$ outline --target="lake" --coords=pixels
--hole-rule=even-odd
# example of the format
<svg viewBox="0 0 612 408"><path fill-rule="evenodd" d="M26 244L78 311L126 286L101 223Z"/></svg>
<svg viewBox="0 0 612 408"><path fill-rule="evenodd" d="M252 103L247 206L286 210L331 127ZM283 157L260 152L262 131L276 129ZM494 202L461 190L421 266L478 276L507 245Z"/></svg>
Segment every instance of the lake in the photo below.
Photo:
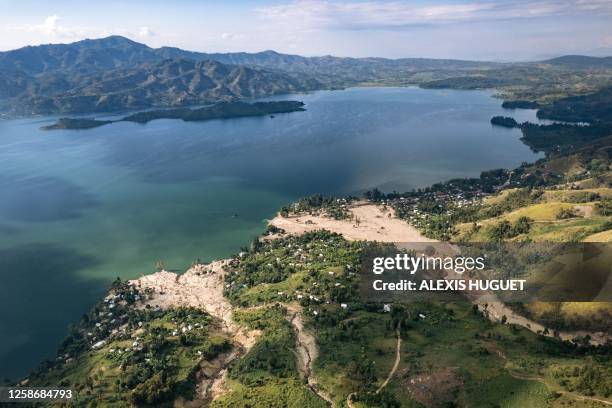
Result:
<svg viewBox="0 0 612 408"><path fill-rule="evenodd" d="M273 217L277 209L302 196L318 193L339 195L356 194L375 187L388 191L406 190L457 177L478 176L481 171L501 167L511 168L540 157L519 141L520 130L492 127L489 121L493 115L511 115L520 121L537 121L533 110L505 111L489 91L426 90L417 88L353 88L341 91L326 91L272 98L303 100L307 111L265 117L193 122L160 119L144 125L124 122L87 130L40 131L40 127L54 122L57 117L40 117L0 122L0 377L17 378L46 358L52 358L70 323L75 323L98 300L114 277L130 278L153 272L158 259L170 270L182 271L197 259L207 261L233 255L265 229L265 219Z"/></svg>

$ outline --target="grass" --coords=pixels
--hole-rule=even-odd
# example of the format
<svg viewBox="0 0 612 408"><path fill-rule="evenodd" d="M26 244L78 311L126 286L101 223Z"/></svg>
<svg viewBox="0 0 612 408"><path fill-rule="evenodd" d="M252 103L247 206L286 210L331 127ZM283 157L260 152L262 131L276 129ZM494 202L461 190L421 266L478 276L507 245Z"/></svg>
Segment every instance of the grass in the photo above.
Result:
<svg viewBox="0 0 612 408"><path fill-rule="evenodd" d="M545 190L539 203L524 206L496 217L488 218L477 221L481 228L477 231L473 231L473 223L463 223L456 226L457 233L454 239L473 241L488 241L489 237L489 230L495 225L505 220L514 223L521 217L527 217L533 221L531 229L528 234L522 234L512 239L520 241L529 240L540 242L549 241L553 242L576 241L584 240L605 242L612 240L612 232L603 230L612 217L603 217L595 209L596 202L580 202L582 197L586 197L589 193L598 194L603 198L608 198L612 193L612 189L600 187L580 190ZM574 218L561 220L556 218L560 211L575 208L577 206L593 207L592 217L583 218L580 215ZM482 214L486 209L504 202L512 194L518 189L510 189L484 199Z"/></svg>
<svg viewBox="0 0 612 408"><path fill-rule="evenodd" d="M225 294L234 305L251 306L276 301L284 301L299 300L298 296L312 295L322 299L321 301L343 296L341 289L345 288L347 292L351 282L348 275L344 273L345 269L358 266L361 244L348 242L338 235L327 232L315 232L296 237L289 237L261 243L258 248L252 249L238 260L231 268L225 279L227 288ZM341 280L342 288L335 287Z"/></svg>
<svg viewBox="0 0 612 408"><path fill-rule="evenodd" d="M598 187L600 188L585 188L578 190L547 190L544 194L544 198L548 201L572 202L576 202L575 199L582 196L586 193L592 193L599 194L603 198L612 198L612 188Z"/></svg>
<svg viewBox="0 0 612 408"><path fill-rule="evenodd" d="M232 391L228 394L214 401L210 407L214 408L294 408L326 408L327 404L316 396L313 392L304 386L299 380L293 379L271 381L263 386L247 387L235 382L229 383Z"/></svg>
<svg viewBox="0 0 612 408"><path fill-rule="evenodd" d="M497 218L494 218L484 222L492 222L499 221L503 219L513 222L524 215L536 221L557 221L556 215L563 209L571 209L575 205L557 202L548 202L544 203L530 205L511 212Z"/></svg>
<svg viewBox="0 0 612 408"><path fill-rule="evenodd" d="M262 330L263 333L251 350L243 357L230 366L228 375L231 392L215 401L212 406L216 408L229 407L248 407L252 408L283 407L302 407L311 408L326 407L325 403L305 385L300 377L296 364L296 356L294 352L295 338L292 328L285 315L286 311L283 307L265 307L261 309L237 311L235 317L236 321L252 329Z"/></svg>
<svg viewBox="0 0 612 408"><path fill-rule="evenodd" d="M317 319L312 319L311 323L316 331L319 348L319 357L315 363L315 375L322 386L338 403L345 401L348 395L366 384L372 387L383 382L394 363L396 341L389 314L374 313L363 310L342 313L337 306L329 306L319 309L320 313ZM328 317L334 320L327 321Z"/></svg>
<svg viewBox="0 0 612 408"><path fill-rule="evenodd" d="M544 385L538 382L518 379L506 374L501 374L482 384L476 387L472 387L464 393L465 402L467 406L520 408L529 407L542 407L547 406L550 393Z"/></svg>
<svg viewBox="0 0 612 408"><path fill-rule="evenodd" d="M608 302L531 302L523 305L524 312L533 319L544 323L550 327L570 327L578 329L588 329L596 331L603 330L609 330L609 321L612 314L612 304Z"/></svg>
<svg viewBox="0 0 612 408"><path fill-rule="evenodd" d="M612 230L607 230L609 231L605 231L589 235L588 235L584 238L583 239L584 242L612 242Z"/></svg>
<svg viewBox="0 0 612 408"><path fill-rule="evenodd" d="M155 389L161 392L149 403L163 405L171 398L181 395L189 397L193 389L194 374L203 359L213 359L217 354L230 348L229 341L207 313L193 309L179 309L175 311L159 312L141 327L130 329L124 334L106 339L107 343L96 349L88 349L76 356L75 361L58 364L50 370L38 373L30 377L30 384L38 386L56 386L60 384L74 388L78 395L77 403L85 405L95 403L107 406L124 406L136 403L142 391L147 398L154 398L155 393L149 390L158 375L163 381L155 384ZM185 336L173 335L172 330L179 331L188 325L192 327Z"/></svg>
<svg viewBox="0 0 612 408"><path fill-rule="evenodd" d="M584 366L587 360L570 349L565 349L552 341L543 339L526 329L514 326L494 324L473 313L468 304L453 303L445 305L431 304L425 313L427 317L412 322L411 327L405 334L402 352L402 363L392 386L398 397L405 398L403 391L411 381L427 377L451 368L462 385L456 393L456 401L465 406L547 406L552 403L550 399L554 391L563 391L563 387L557 383L545 384L528 378L551 376L549 366L555 364L562 367L575 365ZM433 398L439 390L434 389L430 392ZM606 372L610 373L610 367L606 367ZM423 310L421 305L417 310Z"/></svg>
<svg viewBox="0 0 612 408"><path fill-rule="evenodd" d="M457 385L456 389L444 391L444 387L433 388L429 397L440 403L450 398L468 406L550 406L562 401L573 402L569 396L554 398L553 392L564 392L564 385L550 380L545 384L535 378L550 378L552 374L547 367L553 364L558 367L584 365L586 360L572 348L551 339L544 339L524 328L493 323L472 311L470 303L412 303L405 306L400 367L386 390L401 406L417 406L424 402L408 388L411 380L439 375L450 369L448 374ZM319 346L319 356L315 363L314 374L321 387L341 407L348 395L357 391L369 395L387 376L395 357L394 317L389 313L382 313L382 305L351 302L348 310L341 309L330 293L337 281L347 284L350 273L342 266L355 250L329 237L320 237L307 243L307 255L311 261L307 271L298 271L275 283L259 282L237 292L237 301L253 304L269 299L280 301L294 300L291 291L312 292L331 302L304 302L304 318L308 328L314 332ZM244 379L233 393L239 393L226 400L239 405L244 398L258 398L265 402L273 394L262 385L273 384L284 387L294 376L266 376L257 370L256 375L266 379L244 391ZM276 330L269 309L236 313L237 320L264 331ZM533 233L541 233L539 225L547 234L570 227L588 229L598 224L600 220L580 219L558 221L538 224ZM294 262L282 248L290 242L281 240L276 247L261 247L262 254L251 255L261 263ZM542 218L550 217L555 211L541 204L532 204L528 210ZM329 248L341 252L342 262L331 262ZM577 306L568 305L567 313L588 313ZM558 203L558 208L574 204ZM362 402L356 402L355 406L367 406ZM421 313L427 316L423 319L416 317ZM286 292L277 299L278 291Z"/></svg>

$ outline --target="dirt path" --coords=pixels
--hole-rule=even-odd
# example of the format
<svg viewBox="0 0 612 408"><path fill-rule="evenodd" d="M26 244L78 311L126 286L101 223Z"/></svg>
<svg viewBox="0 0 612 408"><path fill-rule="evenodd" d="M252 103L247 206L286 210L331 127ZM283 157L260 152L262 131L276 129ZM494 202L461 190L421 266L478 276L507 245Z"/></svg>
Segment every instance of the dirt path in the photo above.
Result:
<svg viewBox="0 0 612 408"><path fill-rule="evenodd" d="M516 313L502 302L487 302L487 308L489 317L499 321L505 314L507 323L512 324L516 324L527 328L533 332L542 332L546 329L543 325ZM603 345L609 340L609 336L603 332L594 332L582 331L559 331L558 334L560 339L570 341L577 337L582 337L589 335L591 339L590 343L594 345Z"/></svg>
<svg viewBox="0 0 612 408"><path fill-rule="evenodd" d="M376 395L381 392L388 384L392 378L395 374L398 368L401 361L401 346L402 342L401 337L401 321L396 328L396 355L394 363L390 371L385 380L378 388L375 392ZM348 408L356 408L353 402L353 397L357 394L353 392L348 395L346 400L346 404Z"/></svg>
<svg viewBox="0 0 612 408"><path fill-rule="evenodd" d="M299 368L303 376L307 381L308 387L331 407L335 407L334 401L320 387L313 374L313 365L318 355L318 347L314 336L304 328L301 312L301 308L295 305L290 305L286 308L290 314L289 319L296 335L296 353L298 358Z"/></svg>
<svg viewBox="0 0 612 408"><path fill-rule="evenodd" d="M508 371L510 376L518 379L530 381L536 381L541 383L549 389L553 389L560 394L564 395L577 400L581 400L597 402L606 405L612 406L612 401L578 394L568 391L556 389L556 387L551 385L544 377L538 376L533 376L523 375L515 373Z"/></svg>
<svg viewBox="0 0 612 408"><path fill-rule="evenodd" d="M352 393L347 396L347 398L346 403L348 408L356 408L353 404L352 400L355 394L356 393Z"/></svg>
<svg viewBox="0 0 612 408"><path fill-rule="evenodd" d="M296 336L296 341L295 354L298 361L298 369L303 378L307 380L308 387L331 407L336 407L332 398L322 390L313 373L313 365L318 356L318 347L314 335L305 328L302 316L303 311L301 306L295 303L288 304L281 304L286 308L288 313L286 318L290 323ZM249 307L241 309L247 311L258 310L280 304L277 302L271 302Z"/></svg>
<svg viewBox="0 0 612 408"><path fill-rule="evenodd" d="M572 392L559 389L557 385L552 383L542 376L534 375L527 375L523 374L515 373L510 370L507 370L508 374L513 377L517 379L529 381L536 381L541 383L550 390L554 390L560 394L562 394L574 399L579 400L583 400L597 402L606 405L612 406L612 401L583 395ZM502 360L506 361L508 360L505 354L502 350L495 349L496 353Z"/></svg>
<svg viewBox="0 0 612 408"><path fill-rule="evenodd" d="M401 321L396 328L396 340L397 338L396 347L396 355L395 359L394 364L386 379L376 391L375 393L377 394L385 388L394 375L398 368L401 360L401 342L402 344L401 335Z"/></svg>

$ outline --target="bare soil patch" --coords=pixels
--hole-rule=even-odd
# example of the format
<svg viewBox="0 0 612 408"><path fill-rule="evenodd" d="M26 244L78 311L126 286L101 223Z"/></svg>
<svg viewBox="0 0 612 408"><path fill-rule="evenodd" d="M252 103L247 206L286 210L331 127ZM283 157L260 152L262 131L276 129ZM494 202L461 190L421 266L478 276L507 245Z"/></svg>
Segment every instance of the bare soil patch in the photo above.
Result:
<svg viewBox="0 0 612 408"><path fill-rule="evenodd" d="M310 215L306 214L283 217L278 215L269 223L284 230L286 234L299 235L304 233L323 229L343 235L347 240L363 240L383 242L435 242L435 240L427 238L416 229L405 221L395 217L392 209L368 203L359 202L350 206L349 210L353 215L353 219L344 219L338 220L322 215ZM278 235L272 235L268 239L278 238Z"/></svg>

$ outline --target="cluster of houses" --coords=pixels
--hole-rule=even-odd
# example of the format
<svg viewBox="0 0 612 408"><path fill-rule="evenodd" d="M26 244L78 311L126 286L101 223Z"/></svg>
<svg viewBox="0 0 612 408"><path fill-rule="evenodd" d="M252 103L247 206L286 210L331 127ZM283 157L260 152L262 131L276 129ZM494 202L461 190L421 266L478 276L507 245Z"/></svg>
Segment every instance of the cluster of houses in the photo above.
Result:
<svg viewBox="0 0 612 408"><path fill-rule="evenodd" d="M433 214L426 210L422 204L425 202L433 202L443 211L440 213L451 217L455 212L467 207L475 206L481 204L484 197L488 195L478 188L477 190L468 194L459 190L427 192L417 196L404 197L400 197L396 199L383 201L383 204L393 207L405 219L418 228L425 228L429 222L429 217Z"/></svg>
<svg viewBox="0 0 612 408"><path fill-rule="evenodd" d="M278 268L296 271L303 271L317 263L329 263L326 248L336 248L339 244L333 240L323 240L319 242L297 243L289 240L266 243L272 247L264 250L259 253L269 258L275 257L270 261L260 266L270 269ZM355 276L354 265L348 264L343 266L344 272L327 271L327 276L321 276L314 280L307 280L311 288L289 291L277 291L274 296L276 300L287 302L296 301L305 306L305 310L316 317L319 313L315 305L331 304L332 302L326 299L326 290L332 288L345 288L347 281ZM225 288L231 290L242 290L247 289L248 285L239 283L238 275L241 273L240 260L245 258L246 254L240 254L236 262L232 263L227 274ZM341 302L337 304L344 310L349 309L349 303ZM284 250L279 252L279 248Z"/></svg>
<svg viewBox="0 0 612 408"><path fill-rule="evenodd" d="M355 265L348 263L343 265L341 272L329 270L313 279L306 279L307 288L294 289L290 291L280 290L273 292L273 301L280 301L285 302L298 301L304 308L304 312L317 317L321 312L320 307L335 303L327 297L329 289L346 287L349 281L357 275ZM323 263L328 262L325 248L334 248L339 245L332 240L323 240L318 242L300 243L293 242L289 239L266 243L271 246L262 250L258 253L272 260L260 265L265 268L288 268L293 269L297 272L306 270L315 263ZM241 267L240 261L245 259L247 253L241 253L228 270L225 287L230 290L242 291L248 289L248 285L240 282ZM346 301L340 301L336 303L342 310L350 310L350 303ZM387 313L392 311L392 304L383 304L381 311ZM284 251L277 251L284 248Z"/></svg>

